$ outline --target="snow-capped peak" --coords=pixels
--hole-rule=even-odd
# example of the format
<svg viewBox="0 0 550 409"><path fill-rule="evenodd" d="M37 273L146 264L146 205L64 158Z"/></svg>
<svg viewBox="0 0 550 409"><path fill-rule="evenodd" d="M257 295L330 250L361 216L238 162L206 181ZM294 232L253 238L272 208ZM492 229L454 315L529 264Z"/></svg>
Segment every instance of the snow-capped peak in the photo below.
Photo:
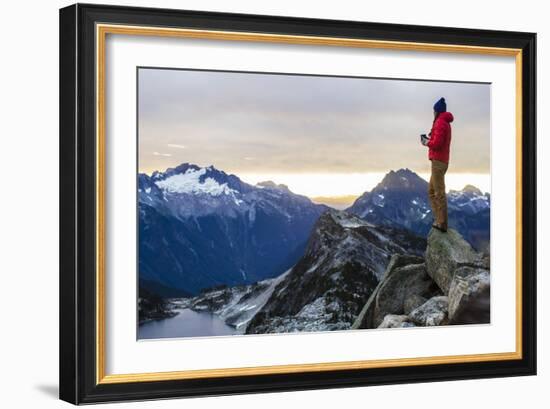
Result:
<svg viewBox="0 0 550 409"><path fill-rule="evenodd" d="M207 194L214 196L219 196L223 194L227 195L237 193L236 191L232 189L225 183L220 183L211 177L200 178L207 173L208 168L193 168L189 167L184 173L179 173L169 176L164 179L155 181L155 184L161 189L170 193L177 193L196 194L200 193Z"/></svg>

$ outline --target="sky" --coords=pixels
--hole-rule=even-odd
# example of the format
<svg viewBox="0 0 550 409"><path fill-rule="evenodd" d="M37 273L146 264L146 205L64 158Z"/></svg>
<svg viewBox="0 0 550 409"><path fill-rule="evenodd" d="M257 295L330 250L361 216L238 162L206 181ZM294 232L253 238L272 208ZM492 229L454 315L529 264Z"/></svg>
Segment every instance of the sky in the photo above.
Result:
<svg viewBox="0 0 550 409"><path fill-rule="evenodd" d="M184 162L205 166L212 165L225 172L235 174L248 183L270 180L288 185L292 191L311 197L357 196L375 186L387 171L408 168L429 179L428 149L419 143L419 134L429 132L433 118L433 104L441 97L445 97L448 111L453 114L451 156L447 179L447 189L461 189L466 184L475 184L484 191L490 191L490 84L482 84L257 73L139 68L138 76L138 115L139 171L149 174L156 170L163 171Z"/></svg>

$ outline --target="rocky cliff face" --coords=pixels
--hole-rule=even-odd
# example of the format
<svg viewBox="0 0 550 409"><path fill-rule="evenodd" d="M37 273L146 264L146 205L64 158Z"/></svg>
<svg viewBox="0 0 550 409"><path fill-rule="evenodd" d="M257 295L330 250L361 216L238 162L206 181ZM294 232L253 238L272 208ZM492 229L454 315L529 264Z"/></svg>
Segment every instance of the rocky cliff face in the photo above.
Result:
<svg viewBox="0 0 550 409"><path fill-rule="evenodd" d="M414 258L395 254L387 267L383 277L363 307L352 327L356 329L365 328L385 328L457 324L490 323L490 279L489 260L473 250L471 246L454 230L450 229L446 234L433 229L429 234L427 246L424 258Z"/></svg>
<svg viewBox="0 0 550 409"><path fill-rule="evenodd" d="M275 333L299 331L340 330L350 328L361 308L381 279L392 254L412 254L421 255L426 241L407 232L387 227L378 227L347 213L342 211L331 210L324 213L315 225L304 255L275 288L266 303L249 323L246 333Z"/></svg>

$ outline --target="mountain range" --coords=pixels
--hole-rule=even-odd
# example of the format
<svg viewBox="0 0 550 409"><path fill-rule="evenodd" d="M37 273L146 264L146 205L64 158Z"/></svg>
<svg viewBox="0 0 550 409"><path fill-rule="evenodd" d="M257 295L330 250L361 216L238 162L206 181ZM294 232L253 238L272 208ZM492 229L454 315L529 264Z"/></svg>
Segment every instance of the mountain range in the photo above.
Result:
<svg viewBox="0 0 550 409"><path fill-rule="evenodd" d="M433 222L428 195L428 182L409 169L401 169L397 171L390 171L376 187L370 191L363 194L346 210L374 224L405 228L418 235L426 237ZM468 185L461 191L451 190L447 195L449 222L449 226L455 229L475 248L480 251L488 251L490 228L490 195L482 192L474 186Z"/></svg>
<svg viewBox="0 0 550 409"><path fill-rule="evenodd" d="M189 294L198 294L202 289L223 284L231 286L251 283L279 275L295 264L302 255L312 227L327 207L313 202L306 197L292 193L286 186L267 181L254 186L241 181L237 176L228 174L213 167L200 167L186 163L163 172L156 172L151 175L138 174L139 216L139 269L141 284L150 288L151 281Z"/></svg>
<svg viewBox="0 0 550 409"><path fill-rule="evenodd" d="M164 297L185 296L203 297L208 288L219 286L237 287L254 291L253 285L262 281L265 287L271 285L269 280L286 273L284 281L277 284L292 290L293 297L300 300L318 297L316 309L337 308L340 316L353 314L370 290L359 291L356 302L334 295L327 289L341 281L341 285L354 286L356 280L376 283L391 254L417 254L430 228L432 221L427 193L427 182L408 169L389 172L373 190L360 196L350 208L340 213L292 192L285 186L269 181L251 185L211 166L205 168L186 163L162 172L154 172L151 176L138 174L139 221L139 285ZM452 191L448 194L450 225L460 232L477 249L483 250L488 247L489 233L490 197L470 185L461 191ZM301 327L298 319L287 320L300 314L299 305L279 293L278 299L264 299L269 316L259 314L252 318L248 330L268 326ZM309 270L314 281L296 283L296 277L306 277ZM340 277L334 276L335 268L342 273Z"/></svg>

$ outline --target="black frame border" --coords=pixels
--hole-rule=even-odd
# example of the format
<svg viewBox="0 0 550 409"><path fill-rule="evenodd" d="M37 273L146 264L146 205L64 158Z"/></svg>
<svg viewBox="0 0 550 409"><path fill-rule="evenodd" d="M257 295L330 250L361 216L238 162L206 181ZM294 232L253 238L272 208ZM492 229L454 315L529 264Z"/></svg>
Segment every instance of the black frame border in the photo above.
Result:
<svg viewBox="0 0 550 409"><path fill-rule="evenodd" d="M536 79L536 33L451 28L229 13L77 4L60 10L60 119L60 247L59 316L60 328L59 399L76 404L183 397L285 391L497 377L536 375ZM522 359L518 360L379 368L182 380L96 384L96 204L95 177L96 173L95 64L95 23L191 28L296 35L305 35L380 40L513 48L522 49L522 115L522 274Z"/></svg>

